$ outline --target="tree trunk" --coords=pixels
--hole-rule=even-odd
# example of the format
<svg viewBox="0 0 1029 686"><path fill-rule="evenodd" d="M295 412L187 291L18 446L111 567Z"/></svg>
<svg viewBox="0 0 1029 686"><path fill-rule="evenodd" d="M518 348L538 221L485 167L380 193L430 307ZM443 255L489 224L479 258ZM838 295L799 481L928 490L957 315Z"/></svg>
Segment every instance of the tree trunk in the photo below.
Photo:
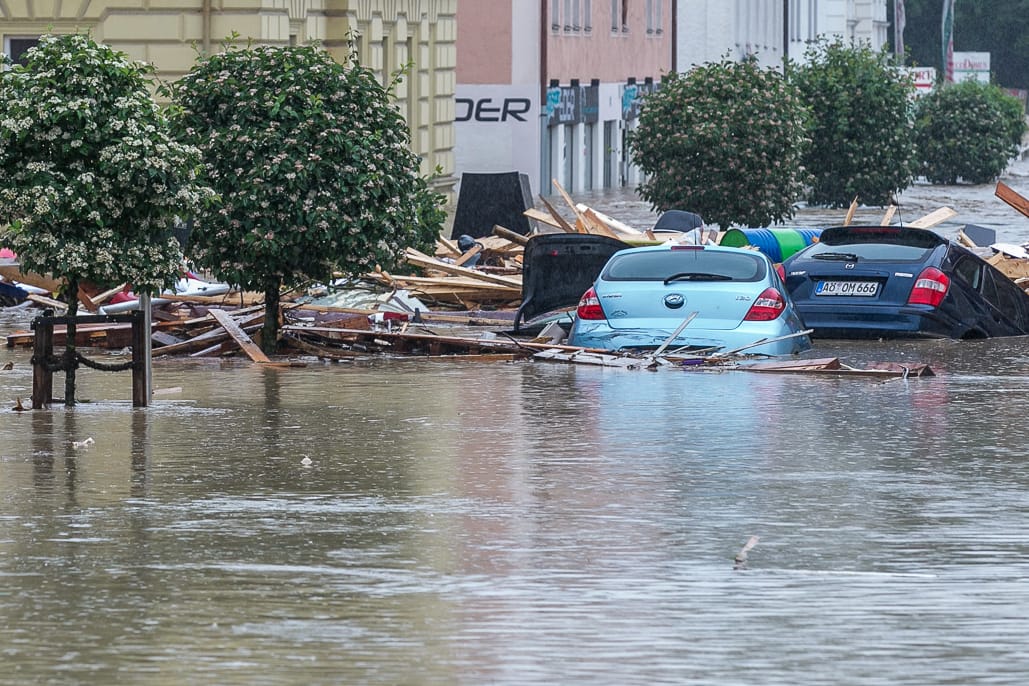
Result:
<svg viewBox="0 0 1029 686"><path fill-rule="evenodd" d="M79 287L78 280L73 277L68 277L66 298L68 307L67 311L68 323L66 327L66 343L63 362L65 374L65 406L70 407L75 405L76 371L77 367L76 350L76 327L75 320L78 308L78 291Z"/></svg>
<svg viewBox="0 0 1029 686"><path fill-rule="evenodd" d="M261 348L266 355L274 355L277 351L279 324L279 300L282 278L271 277L265 287L265 317L261 340Z"/></svg>

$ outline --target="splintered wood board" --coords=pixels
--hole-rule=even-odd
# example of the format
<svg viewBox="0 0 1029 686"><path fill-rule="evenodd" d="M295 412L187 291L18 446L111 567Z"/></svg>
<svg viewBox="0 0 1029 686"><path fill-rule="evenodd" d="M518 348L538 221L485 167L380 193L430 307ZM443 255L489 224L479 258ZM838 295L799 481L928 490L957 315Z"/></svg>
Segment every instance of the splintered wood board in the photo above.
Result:
<svg viewBox="0 0 1029 686"><path fill-rule="evenodd" d="M958 214L956 211L948 207L943 207L908 224L906 227L928 229L952 218Z"/></svg>
<svg viewBox="0 0 1029 686"><path fill-rule="evenodd" d="M998 182L995 193L996 196L1024 215L1029 217L1029 199L1027 199L1002 182Z"/></svg>
<svg viewBox="0 0 1029 686"><path fill-rule="evenodd" d="M272 362L266 355L243 330L227 311L218 309L211 309L209 312L214 318L236 342L243 351L255 362L266 364Z"/></svg>

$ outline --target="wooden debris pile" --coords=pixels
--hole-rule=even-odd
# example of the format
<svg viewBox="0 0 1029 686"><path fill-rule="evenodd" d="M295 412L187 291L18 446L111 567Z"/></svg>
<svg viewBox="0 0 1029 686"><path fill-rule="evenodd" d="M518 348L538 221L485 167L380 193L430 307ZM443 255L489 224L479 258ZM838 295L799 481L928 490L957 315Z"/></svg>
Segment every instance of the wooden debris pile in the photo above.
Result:
<svg viewBox="0 0 1029 686"><path fill-rule="evenodd" d="M529 238L501 226L493 226L493 235L477 238L472 248L462 251L454 241L442 238L438 240L434 256L412 249L406 251L407 263L421 271L422 275L397 275L378 270L364 277L387 288L404 289L430 306L466 310L495 309L516 309L522 301L522 255ZM567 221L554 205L541 195L540 200L547 212L531 208L523 213L543 228L542 233L564 232L602 235L633 244L644 244L658 241L652 232L638 230L581 204L576 204L555 179L554 186L567 204L567 209L575 218L573 222Z"/></svg>

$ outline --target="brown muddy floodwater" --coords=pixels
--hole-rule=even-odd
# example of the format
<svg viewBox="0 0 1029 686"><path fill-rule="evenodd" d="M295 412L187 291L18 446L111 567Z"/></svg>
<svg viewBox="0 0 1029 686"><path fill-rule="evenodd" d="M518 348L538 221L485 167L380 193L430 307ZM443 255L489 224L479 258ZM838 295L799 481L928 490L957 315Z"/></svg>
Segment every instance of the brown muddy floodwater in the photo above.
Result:
<svg viewBox="0 0 1029 686"><path fill-rule="evenodd" d="M132 409L128 375L79 370L79 406L18 413L8 409L31 392L29 351L0 349L0 361L15 363L0 379L0 684L411 684L699 684L1022 685L1029 675L1029 400L1029 340L1014 338L959 342L819 342L808 357L838 356L851 365L887 360L929 363L938 377L891 381L674 369L644 372L538 362L496 363L387 359L273 370L237 361L157 360L153 406ZM31 312L0 311L0 334L27 325ZM761 537L743 569L734 569L733 558L751 535Z"/></svg>

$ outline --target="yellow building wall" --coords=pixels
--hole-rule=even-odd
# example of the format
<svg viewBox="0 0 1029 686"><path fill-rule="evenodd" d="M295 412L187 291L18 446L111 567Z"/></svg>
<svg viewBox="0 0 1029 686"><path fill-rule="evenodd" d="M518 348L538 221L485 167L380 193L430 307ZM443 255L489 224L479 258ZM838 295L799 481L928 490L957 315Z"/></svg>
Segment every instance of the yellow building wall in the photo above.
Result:
<svg viewBox="0 0 1029 686"><path fill-rule="evenodd" d="M455 110L456 22L457 0L3 0L0 4L0 34L1 38L37 36L46 33L88 32L95 39L127 54L132 58L153 64L162 80L176 80L191 69L199 53L217 51L230 35L238 34L238 41L270 45L306 44L318 40L338 61L345 61L350 52L349 41L352 37L361 63L375 71L385 85L391 82L398 70L409 68L396 85L397 104L410 126L413 151L421 157L423 174L441 168L440 189L449 193L454 183L453 124Z"/></svg>

